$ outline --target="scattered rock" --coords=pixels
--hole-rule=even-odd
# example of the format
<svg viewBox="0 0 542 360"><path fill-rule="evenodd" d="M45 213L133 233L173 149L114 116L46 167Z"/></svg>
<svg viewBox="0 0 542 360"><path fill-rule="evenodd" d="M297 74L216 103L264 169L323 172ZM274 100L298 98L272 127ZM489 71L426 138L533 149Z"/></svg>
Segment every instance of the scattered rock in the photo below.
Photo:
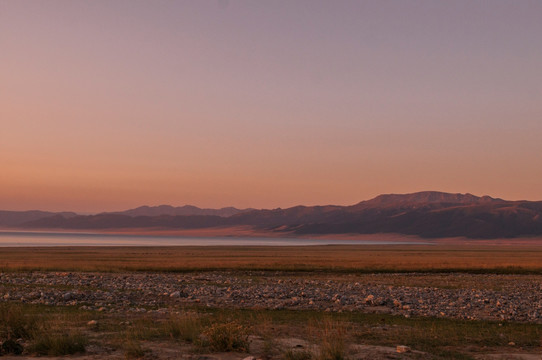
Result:
<svg viewBox="0 0 542 360"><path fill-rule="evenodd" d="M403 345L398 345L396 349L396 352L399 353L404 353L411 352L411 348L407 346Z"/></svg>
<svg viewBox="0 0 542 360"><path fill-rule="evenodd" d="M3 353L8 354L18 355L22 354L23 350L23 346L17 342L13 340L9 339L6 339L2 344L1 348L3 352Z"/></svg>
<svg viewBox="0 0 542 360"><path fill-rule="evenodd" d="M542 323L542 276L531 276L484 274L431 274L422 276L436 278L443 283L460 283L473 285L444 288L411 285L393 286L388 284L411 284L419 274L394 274L334 275L333 281L323 275L315 277L290 273L283 277L280 272L251 271L244 272L213 271L215 272L174 274L162 273L58 273L51 272L0 273L0 302L22 302L30 304L76 306L88 311L141 312L161 310L166 312L174 311L171 307L172 303L192 304L199 303L214 307L308 310L317 310L330 312L359 311L415 316L445 317L474 320L478 319L521 322ZM496 284L494 291L488 284ZM478 288L476 284L484 284L484 288Z"/></svg>

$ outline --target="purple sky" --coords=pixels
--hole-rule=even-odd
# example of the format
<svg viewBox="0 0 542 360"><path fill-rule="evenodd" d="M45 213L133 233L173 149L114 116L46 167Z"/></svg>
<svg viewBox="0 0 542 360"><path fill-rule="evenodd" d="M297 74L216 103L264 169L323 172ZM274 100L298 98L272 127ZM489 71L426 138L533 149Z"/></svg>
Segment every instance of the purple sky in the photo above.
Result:
<svg viewBox="0 0 542 360"><path fill-rule="evenodd" d="M378 194L434 190L483 194L510 199L542 200L542 1L202 1L48 1L0 0L0 201L0 208L95 211L123 209L144 204L192 204L200 206L283 207L299 204L351 204Z"/></svg>

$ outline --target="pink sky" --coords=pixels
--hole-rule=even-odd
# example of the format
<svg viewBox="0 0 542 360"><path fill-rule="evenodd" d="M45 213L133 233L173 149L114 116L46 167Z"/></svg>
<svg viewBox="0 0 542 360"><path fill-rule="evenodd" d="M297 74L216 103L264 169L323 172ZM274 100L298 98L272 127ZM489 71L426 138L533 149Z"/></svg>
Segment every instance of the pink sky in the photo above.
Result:
<svg viewBox="0 0 542 360"><path fill-rule="evenodd" d="M191 204L204 207L285 207L300 204L351 204L384 193L401 193L428 190L469 193L513 199L542 200L542 4L538 1L175 1L34 1L0 0L0 209L33 209L85 211L118 210L146 204Z"/></svg>

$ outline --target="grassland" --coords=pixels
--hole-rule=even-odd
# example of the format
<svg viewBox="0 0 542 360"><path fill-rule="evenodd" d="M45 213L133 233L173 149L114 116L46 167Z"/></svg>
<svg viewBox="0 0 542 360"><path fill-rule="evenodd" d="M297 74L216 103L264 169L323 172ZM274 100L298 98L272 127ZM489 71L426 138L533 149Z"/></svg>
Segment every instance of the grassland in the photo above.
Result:
<svg viewBox="0 0 542 360"><path fill-rule="evenodd" d="M496 352L509 351L511 342L519 353L535 352L542 344L542 325L426 318L409 318L380 314L346 313L327 313L311 311L217 309L200 307L183 308L175 315L126 315L85 311L71 307L50 307L14 304L0 304L0 336L6 338L16 336L23 339L24 351L27 355L51 355L55 356L82 353L92 347L92 355L113 358L161 358L165 350L187 354L217 353L232 352L243 354L250 353L263 359L290 359L300 357L307 359L333 359L358 358L375 346L382 347L372 355L376 359L393 358L393 350L399 344L409 346L413 352L405 358L430 359L473 359L489 350ZM365 344L365 348L355 347L360 343Z"/></svg>
<svg viewBox="0 0 542 360"><path fill-rule="evenodd" d="M0 248L0 271L9 271L54 270L59 271L170 271L174 272L216 270L277 270L347 272L444 272L542 274L542 246L522 246L518 247L487 245L476 246L442 245L389 245L351 246L337 245L339 246L281 247L242 247L238 246L212 247L52 247L30 248Z"/></svg>
<svg viewBox="0 0 542 360"><path fill-rule="evenodd" d="M179 353L195 359L205 354L230 354L220 359L237 360L246 357L247 353L261 359L307 360L376 359L489 359L488 354L502 354L495 359L506 359L509 353L536 357L541 356L542 338L542 324L426 317L408 317L383 313L345 312L330 312L311 310L279 310L224 308L208 307L204 304L178 305L167 312L125 313L83 309L77 306L24 304L12 299L0 304L0 343L16 346L12 340L22 345L26 356L60 356L68 354L85 360L96 357L118 359L143 358L164 359ZM323 278L338 281L360 281L369 276L371 283L389 286L403 286L501 290L512 281L531 281L542 273L542 246L450 245L426 245L267 247L74 247L0 248L0 272L34 271L177 272L228 270L240 278L253 276L244 270L276 270L277 277L301 276L313 279ZM513 274L505 276L487 276L492 280L480 283L468 276L453 278L438 273L443 272ZM2 284L6 291L20 287L32 289L31 284ZM395 350L398 345L406 345L413 350L399 356ZM396 276L394 272L419 272ZM374 279L370 273L384 273Z"/></svg>

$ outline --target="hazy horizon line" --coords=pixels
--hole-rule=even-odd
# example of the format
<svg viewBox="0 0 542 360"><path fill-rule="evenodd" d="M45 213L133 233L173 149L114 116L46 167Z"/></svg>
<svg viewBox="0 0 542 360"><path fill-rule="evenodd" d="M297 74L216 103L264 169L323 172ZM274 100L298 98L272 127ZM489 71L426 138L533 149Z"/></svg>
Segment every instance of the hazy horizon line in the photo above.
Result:
<svg viewBox="0 0 542 360"><path fill-rule="evenodd" d="M156 205L150 204L144 204L131 207L129 206L119 210L82 211L68 210L58 210L42 208L33 208L22 210L0 209L0 211L26 212L31 211L38 211L58 213L63 212L71 212L80 215L96 215L104 213L117 213L131 210L146 206L152 208L163 206L169 206L175 208L179 208L189 206L204 210L219 210L227 208L234 208L238 210L245 210L249 209L254 210L262 210L285 209L297 207L330 206L337 206L342 207L355 205L361 202L371 200L383 195L409 195L423 193L430 193L430 192L447 194L472 195L481 198L486 196L495 199L514 202L519 201L537 202L542 200L528 199L506 199L491 195L478 195L468 192L450 192L435 190L424 190L420 191L403 193L382 193L375 196L352 203L344 204L333 203L325 204L321 204L317 203L313 204L300 204L282 207L254 207L250 206L248 207L231 205L223 206L216 206L212 207L208 206L200 206L188 203L177 205L161 203Z"/></svg>

